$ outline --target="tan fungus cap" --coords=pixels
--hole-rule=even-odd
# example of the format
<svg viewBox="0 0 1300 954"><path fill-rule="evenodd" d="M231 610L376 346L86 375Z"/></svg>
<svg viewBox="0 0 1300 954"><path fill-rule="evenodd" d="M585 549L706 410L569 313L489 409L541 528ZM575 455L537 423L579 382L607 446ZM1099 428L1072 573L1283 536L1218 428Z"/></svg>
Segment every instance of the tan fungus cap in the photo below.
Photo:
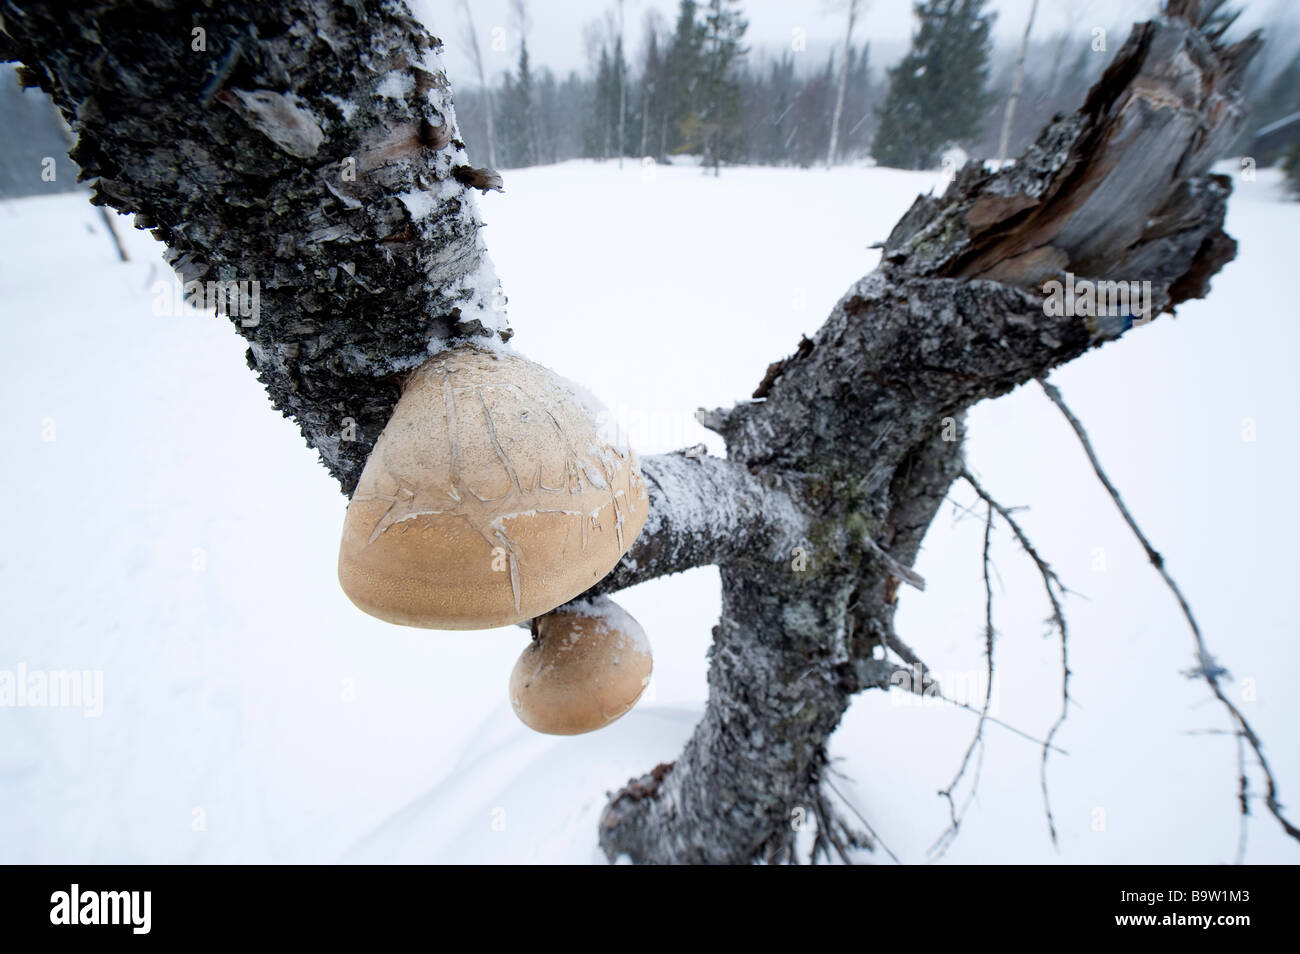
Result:
<svg viewBox="0 0 1300 954"><path fill-rule="evenodd" d="M513 709L524 723L540 733L572 736L602 728L630 711L651 679L652 659L649 641L637 621L613 601L599 597L573 603L536 620L536 637L520 656L511 674L509 692Z"/></svg>
<svg viewBox="0 0 1300 954"><path fill-rule="evenodd" d="M365 465L346 515L339 557L339 580L346 594L361 610L393 623L439 629L480 629L509 625L544 614L575 597L605 576L632 544L645 522L649 501L634 453L611 446L598 432L595 418L566 381L547 369L519 356L464 347L441 353L414 372Z"/></svg>

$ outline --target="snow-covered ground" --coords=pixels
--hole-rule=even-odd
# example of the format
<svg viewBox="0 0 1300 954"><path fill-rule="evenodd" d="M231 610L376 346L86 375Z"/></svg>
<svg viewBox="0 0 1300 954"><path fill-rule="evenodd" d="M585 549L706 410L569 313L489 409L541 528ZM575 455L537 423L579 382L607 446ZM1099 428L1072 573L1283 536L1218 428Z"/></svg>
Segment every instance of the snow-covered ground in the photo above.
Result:
<svg viewBox="0 0 1300 954"><path fill-rule="evenodd" d="M244 365L242 342L225 321L191 311L158 315L153 284L168 277L154 240L125 226L132 262L120 265L93 209L75 194L0 205L0 300L6 333L1 375L0 670L102 672L102 714L72 708L0 707L0 861L598 861L594 828L606 791L678 752L706 698L706 649L718 609L717 572L708 568L644 585L619 596L654 643L656 678L640 706L612 728L576 739L537 736L517 723L505 699L509 671L528 636L521 630L439 633L388 626L355 610L336 586L335 561L345 499ZM505 194L483 200L488 242L509 296L518 349L585 385L611 406L643 453L717 441L691 415L748 396L769 362L789 352L879 254L868 248L939 175L879 169L728 169L717 180L692 168L646 168L579 163L507 173ZM1244 710L1260 732L1293 815L1300 815L1298 591L1300 511L1290 499L1300 401L1293 365L1300 337L1289 292L1300 214L1267 171L1236 185L1227 225L1242 247L1210 295L1057 373L1055 380L1091 432L1097 451L1186 592ZM1232 862L1237 848L1236 747L1231 736L1197 734L1228 725L1202 685L1179 674L1192 664L1191 639L1174 603L1104 496L1066 424L1034 386L974 410L968 461L1002 502L1030 507L1020 518L1069 586L1074 708L1048 771L1062 849L1052 850L1043 814L1036 744L991 725L977 794L947 862ZM903 861L920 862L948 822L942 798L975 724L971 713L874 691L856 700L834 740L840 790ZM973 686L982 668L982 518L947 507L931 531L918 567L929 588L903 593L899 630L951 687ZM1001 526L994 539L998 717L1036 737L1047 732L1060 702L1059 646L1042 624L1048 611L1036 573ZM1247 860L1296 863L1300 853L1257 804Z"/></svg>

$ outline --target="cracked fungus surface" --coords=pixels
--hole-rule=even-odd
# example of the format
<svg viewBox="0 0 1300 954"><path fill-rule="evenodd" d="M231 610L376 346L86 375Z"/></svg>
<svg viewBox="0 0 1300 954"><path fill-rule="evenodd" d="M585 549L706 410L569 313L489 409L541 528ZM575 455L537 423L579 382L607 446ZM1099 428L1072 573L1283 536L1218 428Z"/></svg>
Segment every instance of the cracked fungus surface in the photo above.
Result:
<svg viewBox="0 0 1300 954"><path fill-rule="evenodd" d="M633 452L616 449L601 437L589 410L559 376L516 355L461 349L436 356L414 373L367 462L347 513L339 562L340 582L352 601L371 614L401 624L450 629L491 628L538 616L580 594L611 570L644 525L649 501Z"/></svg>

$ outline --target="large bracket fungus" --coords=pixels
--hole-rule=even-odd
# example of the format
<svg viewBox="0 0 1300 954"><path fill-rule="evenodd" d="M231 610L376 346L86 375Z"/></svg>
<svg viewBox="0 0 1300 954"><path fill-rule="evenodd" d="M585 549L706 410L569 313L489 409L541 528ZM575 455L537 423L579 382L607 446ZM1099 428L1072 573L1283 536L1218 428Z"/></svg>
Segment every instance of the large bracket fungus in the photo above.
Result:
<svg viewBox="0 0 1300 954"><path fill-rule="evenodd" d="M368 457L347 512L339 555L339 580L346 594L362 610L389 622L435 629L483 629L515 624L545 614L579 595L606 576L632 544L647 519L648 497L635 454L602 437L595 413L562 377L513 353L462 346L435 355L411 375L389 421Z"/></svg>

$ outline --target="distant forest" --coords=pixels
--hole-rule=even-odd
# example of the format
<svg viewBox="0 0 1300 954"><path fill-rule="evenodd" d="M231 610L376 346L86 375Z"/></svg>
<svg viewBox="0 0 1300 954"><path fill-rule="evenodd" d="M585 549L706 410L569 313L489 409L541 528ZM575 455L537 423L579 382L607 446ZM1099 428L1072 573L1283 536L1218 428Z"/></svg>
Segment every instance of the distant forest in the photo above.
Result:
<svg viewBox="0 0 1300 954"><path fill-rule="evenodd" d="M805 167L870 160L906 168L936 168L945 149L957 146L977 158L997 158L1006 105L1015 81L1017 49L995 49L988 36L994 16L984 0L923 0L915 5L916 21L910 49L901 61L887 65L872 63L866 3L842 0L846 36L815 60L796 35L786 50L752 50L744 43L747 23L742 3L731 0L682 0L672 25L650 10L641 25L636 54L629 55L619 4L584 32L591 67L562 76L532 62L527 46L527 3L515 0L514 67L456 90L458 120L473 161L498 168L513 168L576 159L652 158L661 164L689 154L705 165L752 164ZM1017 155L1055 113L1075 110L1127 35L1129 24L1115 24L1101 39L1081 14L1074 27L1050 36L1031 35L1006 153ZM1281 37L1272 37L1247 78L1252 119L1234 154L1246 152L1255 128L1300 111L1300 55L1291 32L1283 54ZM464 38L480 65L486 59L463 3ZM1219 15L1229 24L1237 9L1225 3Z"/></svg>

